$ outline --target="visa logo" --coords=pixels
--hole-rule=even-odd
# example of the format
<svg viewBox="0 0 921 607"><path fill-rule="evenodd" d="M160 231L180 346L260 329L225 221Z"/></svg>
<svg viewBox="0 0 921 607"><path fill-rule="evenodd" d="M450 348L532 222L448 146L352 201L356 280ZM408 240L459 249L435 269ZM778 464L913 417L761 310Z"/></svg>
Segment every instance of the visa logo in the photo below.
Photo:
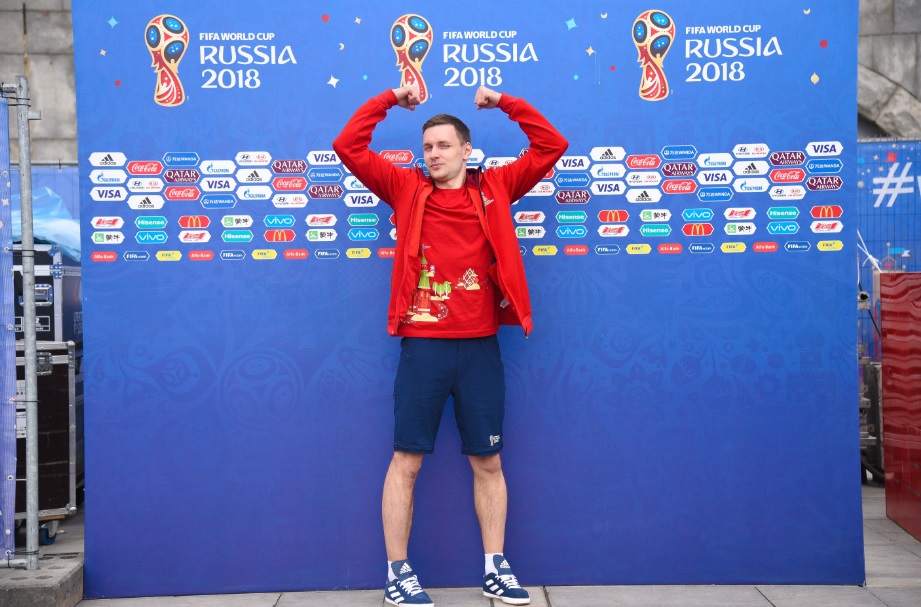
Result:
<svg viewBox="0 0 921 607"><path fill-rule="evenodd" d="M768 233L773 235L780 234L794 234L798 232L799 226L797 222L790 221L769 223L767 227Z"/></svg>
<svg viewBox="0 0 921 607"><path fill-rule="evenodd" d="M375 206L377 202L374 196L367 194L350 194L346 197L348 206Z"/></svg>
<svg viewBox="0 0 921 607"><path fill-rule="evenodd" d="M225 179L205 179L205 187L210 190L228 189L228 190L233 188L233 186L229 180Z"/></svg>
<svg viewBox="0 0 921 607"><path fill-rule="evenodd" d="M726 174L721 172L717 173L711 173L705 172L700 175L703 181L708 182L714 183L719 182L727 182L728 180Z"/></svg>
<svg viewBox="0 0 921 607"><path fill-rule="evenodd" d="M290 227L295 224L295 220L293 216L289 215L269 215L264 218L264 224L268 227Z"/></svg>
<svg viewBox="0 0 921 607"><path fill-rule="evenodd" d="M580 238L587 235L587 229L583 226L559 226L556 231L557 235L562 238Z"/></svg>
<svg viewBox="0 0 921 607"><path fill-rule="evenodd" d="M585 163L583 158L575 157L577 158L569 158L565 157L560 160L560 166L564 168L585 168Z"/></svg>
<svg viewBox="0 0 921 607"><path fill-rule="evenodd" d="M596 185L596 191L600 194L615 194L620 192L621 190L620 184L616 183L600 183Z"/></svg>
<svg viewBox="0 0 921 607"><path fill-rule="evenodd" d="M136 239L138 243L147 244L163 243L167 240L167 236L165 232L153 231L144 231L136 233Z"/></svg>
<svg viewBox="0 0 921 607"><path fill-rule="evenodd" d="M119 199L123 198L122 189L118 188L114 189L108 189L96 188L96 194L99 199Z"/></svg>
<svg viewBox="0 0 921 607"><path fill-rule="evenodd" d="M812 152L812 155L837 155L839 152L837 145L834 143L818 143L810 145L810 148Z"/></svg>
<svg viewBox="0 0 921 607"><path fill-rule="evenodd" d="M339 160L336 154L332 152L315 152L311 154L312 162L316 164L331 163L338 163Z"/></svg>
<svg viewBox="0 0 921 607"><path fill-rule="evenodd" d="M349 239L355 241L369 241L378 239L379 233L376 228L354 228L348 231Z"/></svg>

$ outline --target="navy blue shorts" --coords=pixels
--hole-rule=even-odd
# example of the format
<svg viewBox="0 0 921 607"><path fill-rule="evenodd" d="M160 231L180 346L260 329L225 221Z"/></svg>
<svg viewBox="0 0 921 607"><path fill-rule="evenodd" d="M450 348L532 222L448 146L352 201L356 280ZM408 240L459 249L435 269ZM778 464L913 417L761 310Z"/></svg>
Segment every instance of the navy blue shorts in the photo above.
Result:
<svg viewBox="0 0 921 607"><path fill-rule="evenodd" d="M404 337L401 341L401 355L394 388L395 416L394 450L425 454L433 453L436 436L448 396L454 396L455 416L462 443L462 453L477 456L491 455L501 451L504 414L505 388L504 368L501 360L497 336L479 338L445 339Z"/></svg>

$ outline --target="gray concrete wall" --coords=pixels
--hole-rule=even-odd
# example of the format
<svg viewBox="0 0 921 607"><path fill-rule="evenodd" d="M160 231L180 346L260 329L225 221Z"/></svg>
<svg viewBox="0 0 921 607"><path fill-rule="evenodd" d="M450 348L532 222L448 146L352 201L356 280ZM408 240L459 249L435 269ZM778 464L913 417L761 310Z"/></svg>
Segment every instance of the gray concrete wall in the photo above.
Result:
<svg viewBox="0 0 921 607"><path fill-rule="evenodd" d="M858 52L858 108L861 115L874 123L890 135L902 137L921 138L921 46L921 0L860 0L860 32Z"/></svg>
<svg viewBox="0 0 921 607"><path fill-rule="evenodd" d="M0 81L12 83L16 75L24 74L29 77L33 109L43 112L43 120L32 123L33 161L72 162L77 160L76 108L74 75L71 0L0 0ZM921 5L921 0L860 0L860 31L858 61L858 106L860 115L888 134L901 137L921 138ZM13 141L12 159L18 158L18 148ZM10 119L11 133L16 133L15 119Z"/></svg>
<svg viewBox="0 0 921 607"><path fill-rule="evenodd" d="M16 75L26 75L29 79L31 108L42 113L42 120L31 122L33 161L58 162L76 162L77 155L76 109L71 8L71 0L0 0L0 81L14 84ZM11 112L10 125L12 140L11 158L15 163L18 156L18 146L15 140L16 131L15 112Z"/></svg>

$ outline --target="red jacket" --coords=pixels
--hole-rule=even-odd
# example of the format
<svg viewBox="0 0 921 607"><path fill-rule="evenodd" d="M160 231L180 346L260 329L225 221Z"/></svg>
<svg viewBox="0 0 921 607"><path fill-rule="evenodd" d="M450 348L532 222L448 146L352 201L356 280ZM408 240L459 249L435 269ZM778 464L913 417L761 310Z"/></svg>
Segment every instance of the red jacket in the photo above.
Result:
<svg viewBox="0 0 921 607"><path fill-rule="evenodd" d="M483 172L468 170L467 190L496 259L489 273L504 298L500 304L499 323L522 325L526 336L532 329L531 309L525 273L511 213L511 204L522 197L541 180L567 149L569 143L540 113L524 100L503 93L497 107L518 123L530 142L529 152L511 164ZM391 280L391 295L388 313L388 332L394 336L410 304L411 294L418 283L420 270L420 239L426 199L435 186L433 182L421 169L397 167L369 148L375 126L385 118L387 110L397 104L396 97L390 89L362 104L333 143L333 147L342 162L370 190L393 208L397 232L396 249Z"/></svg>

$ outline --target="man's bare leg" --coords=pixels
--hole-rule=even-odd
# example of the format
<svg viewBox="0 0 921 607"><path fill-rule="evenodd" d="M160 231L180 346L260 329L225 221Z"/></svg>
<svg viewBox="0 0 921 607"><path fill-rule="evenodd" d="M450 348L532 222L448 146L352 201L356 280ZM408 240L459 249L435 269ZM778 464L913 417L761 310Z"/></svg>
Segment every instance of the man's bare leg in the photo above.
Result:
<svg viewBox="0 0 921 607"><path fill-rule="evenodd" d="M382 505L382 516L387 558L390 562L407 559L408 544L412 522L414 487L417 476L422 464L423 455L399 451L395 451L384 482Z"/></svg>
<svg viewBox="0 0 921 607"><path fill-rule="evenodd" d="M504 548L504 539L507 510L507 489L501 466L500 454L495 454L488 456L468 456L473 470L474 482L474 503L481 530L483 545L485 553L502 553Z"/></svg>

